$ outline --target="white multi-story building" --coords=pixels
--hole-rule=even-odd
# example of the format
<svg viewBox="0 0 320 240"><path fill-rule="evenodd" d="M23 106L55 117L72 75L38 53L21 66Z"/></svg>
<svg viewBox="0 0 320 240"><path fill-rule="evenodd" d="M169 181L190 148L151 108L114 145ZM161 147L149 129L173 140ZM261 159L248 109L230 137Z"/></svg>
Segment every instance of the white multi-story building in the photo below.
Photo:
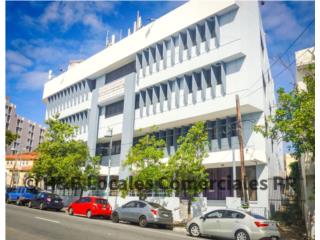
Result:
<svg viewBox="0 0 320 240"><path fill-rule="evenodd" d="M280 204L280 189L274 191L272 177L284 174L282 145L254 132L253 127L258 124L267 127L266 119L275 109L274 83L269 68L267 49L261 21L258 1L190 1L134 32L125 38L50 80L45 84L43 98L47 106L46 118L60 112L60 120L79 126L76 138L87 141L91 155L103 154L101 173L105 177L108 173L106 148L110 139L105 137L108 133L108 128L113 129L113 143L111 176L125 178L129 173L121 168L121 164L129 150L139 137L149 132L152 126L158 126L157 136L166 140L167 147L165 153L166 158L177 150L177 138L187 130L196 121L206 121L210 147L209 156L202 162L208 170L210 179L240 178L239 170L240 162L239 146L235 121L236 110L235 105L235 95L239 94L244 133L246 171L249 180L266 181L269 186L266 190L260 189L249 191L251 206L261 210L266 215L277 210ZM225 205L225 196L233 196L233 190L209 190L203 193L207 209Z"/></svg>

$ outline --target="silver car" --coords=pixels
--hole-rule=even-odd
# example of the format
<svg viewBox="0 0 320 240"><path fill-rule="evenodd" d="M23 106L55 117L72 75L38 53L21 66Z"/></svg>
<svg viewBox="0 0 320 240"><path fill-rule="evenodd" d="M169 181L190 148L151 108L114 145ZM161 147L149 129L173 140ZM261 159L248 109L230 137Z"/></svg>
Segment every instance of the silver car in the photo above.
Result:
<svg viewBox="0 0 320 240"><path fill-rule="evenodd" d="M234 209L217 209L202 216L196 217L191 220L187 224L186 228L189 234L195 237L198 237L202 235L206 235L224 238L239 240L276 240L280 239L280 234L277 227L276 222L268 220L263 217L242 210Z"/></svg>
<svg viewBox="0 0 320 240"><path fill-rule="evenodd" d="M173 221L172 212L169 210L156 203L149 202L145 201L139 201L131 201L120 207L115 209L112 214L112 221L118 223L119 221L123 221L139 223L140 227L145 227L149 224L155 224L165 226L169 229L173 229Z"/></svg>

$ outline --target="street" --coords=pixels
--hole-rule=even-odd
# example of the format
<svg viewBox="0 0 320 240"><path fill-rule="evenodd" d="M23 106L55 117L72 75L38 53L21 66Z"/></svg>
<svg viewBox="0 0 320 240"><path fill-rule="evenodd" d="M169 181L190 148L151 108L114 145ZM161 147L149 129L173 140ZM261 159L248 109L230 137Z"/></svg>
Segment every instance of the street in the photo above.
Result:
<svg viewBox="0 0 320 240"><path fill-rule="evenodd" d="M6 204L6 239L11 240L20 240L24 239L43 240L57 239L62 240L64 239L69 240L77 239L76 240L86 239L84 240L105 239L111 240L114 239L132 239L136 240L149 239L193 239L184 232L177 232L164 229L154 228L144 228L131 224L121 223L117 224L110 221L111 220L97 219L89 219L82 217L68 215L63 212L43 211L36 209L31 209L24 207Z"/></svg>

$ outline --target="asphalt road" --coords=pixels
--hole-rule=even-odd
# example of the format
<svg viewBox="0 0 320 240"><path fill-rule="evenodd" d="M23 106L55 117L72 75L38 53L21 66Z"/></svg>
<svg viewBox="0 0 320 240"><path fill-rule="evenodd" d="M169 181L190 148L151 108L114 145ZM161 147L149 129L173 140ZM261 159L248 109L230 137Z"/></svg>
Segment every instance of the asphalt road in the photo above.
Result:
<svg viewBox="0 0 320 240"><path fill-rule="evenodd" d="M178 232L162 229L147 227L149 228L142 228L136 225L124 223L120 223L116 224L109 220L99 219L88 219L84 217L70 216L63 212L45 211L7 204L6 207L6 240L23 240L27 239L38 240L90 240L101 240L105 239L112 240L133 239L133 240L156 239L193 239L184 232Z"/></svg>

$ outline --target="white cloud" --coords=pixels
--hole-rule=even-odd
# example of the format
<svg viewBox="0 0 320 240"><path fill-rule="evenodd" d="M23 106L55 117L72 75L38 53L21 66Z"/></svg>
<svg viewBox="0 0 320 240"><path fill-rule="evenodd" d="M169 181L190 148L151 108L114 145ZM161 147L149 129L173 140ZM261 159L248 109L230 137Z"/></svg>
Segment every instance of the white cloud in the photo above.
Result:
<svg viewBox="0 0 320 240"><path fill-rule="evenodd" d="M40 71L36 71L27 72L20 75L18 84L16 85L18 90L39 90L43 89L44 83L47 81L48 77L48 72Z"/></svg>
<svg viewBox="0 0 320 240"><path fill-rule="evenodd" d="M19 65L24 67L28 67L32 65L32 61L28 58L19 52L11 50L10 50L6 52L6 60L8 64L12 64Z"/></svg>
<svg viewBox="0 0 320 240"><path fill-rule="evenodd" d="M276 2L268 1L265 5L261 6L261 10L263 15L263 24L266 32L271 32L273 38L283 39L283 41L290 40L296 37L298 33L302 31L302 27L299 20L294 14L292 10L286 4L286 2Z"/></svg>
<svg viewBox="0 0 320 240"><path fill-rule="evenodd" d="M53 23L57 24L61 24L61 30L65 32L70 29L73 25L78 24L82 24L90 28L93 32L97 32L102 31L109 26L104 26L103 22L98 17L99 14L110 15L114 13L114 6L118 3L114 2L105 2L107 1L99 2L74 2L53 2L48 5L43 13L38 20L43 28L49 29L49 25Z"/></svg>

